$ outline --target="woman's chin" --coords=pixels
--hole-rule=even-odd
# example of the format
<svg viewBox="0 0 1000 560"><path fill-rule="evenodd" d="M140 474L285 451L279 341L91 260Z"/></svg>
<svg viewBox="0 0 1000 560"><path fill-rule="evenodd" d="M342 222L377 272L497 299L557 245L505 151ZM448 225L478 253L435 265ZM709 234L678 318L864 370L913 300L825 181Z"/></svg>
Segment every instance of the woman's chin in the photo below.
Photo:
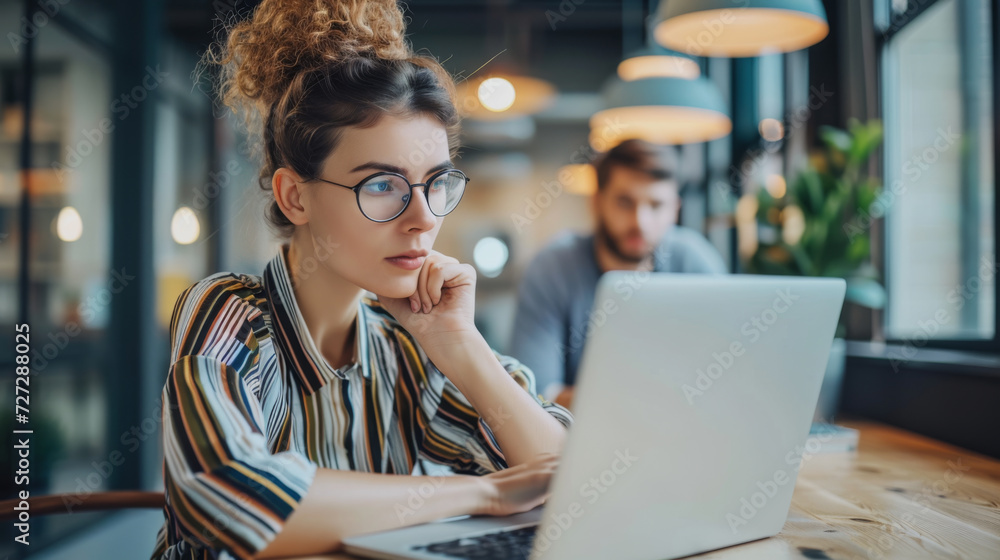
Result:
<svg viewBox="0 0 1000 560"><path fill-rule="evenodd" d="M366 289L382 297L399 298L407 298L413 294L416 290L418 280L418 276L415 274L409 278L404 277L388 281L384 280L377 285L366 287Z"/></svg>

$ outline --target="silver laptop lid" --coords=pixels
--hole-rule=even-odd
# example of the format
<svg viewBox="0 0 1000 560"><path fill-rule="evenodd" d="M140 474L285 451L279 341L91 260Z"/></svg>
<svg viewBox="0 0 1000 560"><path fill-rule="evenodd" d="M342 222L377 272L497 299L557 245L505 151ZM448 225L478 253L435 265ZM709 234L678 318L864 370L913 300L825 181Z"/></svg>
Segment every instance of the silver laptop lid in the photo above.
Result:
<svg viewBox="0 0 1000 560"><path fill-rule="evenodd" d="M684 556L777 534L785 521L845 291L842 279L739 275L727 276L611 271L601 276L596 293L574 399L575 422L561 460L535 541L535 559L556 560L585 558L648 559Z"/></svg>

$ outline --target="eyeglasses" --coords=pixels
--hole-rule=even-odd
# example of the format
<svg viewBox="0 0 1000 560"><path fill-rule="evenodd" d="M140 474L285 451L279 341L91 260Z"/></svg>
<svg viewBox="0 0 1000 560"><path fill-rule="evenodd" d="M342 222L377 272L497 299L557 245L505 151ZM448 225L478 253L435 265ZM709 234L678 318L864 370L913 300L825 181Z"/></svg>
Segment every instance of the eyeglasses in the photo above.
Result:
<svg viewBox="0 0 1000 560"><path fill-rule="evenodd" d="M412 188L420 186L424 187L424 194L431 212L438 217L445 216L456 208L470 179L461 170L450 168L435 173L426 183L411 183L402 175L391 172L378 172L363 179L354 186L345 185L319 178L313 179L350 189L355 192L358 206L364 216L375 222L387 222L393 220L404 212L412 198Z"/></svg>

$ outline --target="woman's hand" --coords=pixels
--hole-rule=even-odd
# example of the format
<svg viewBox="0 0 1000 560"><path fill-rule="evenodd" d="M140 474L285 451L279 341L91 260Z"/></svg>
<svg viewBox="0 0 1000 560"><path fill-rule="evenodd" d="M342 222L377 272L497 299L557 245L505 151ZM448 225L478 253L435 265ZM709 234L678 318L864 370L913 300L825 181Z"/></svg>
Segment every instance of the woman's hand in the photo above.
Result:
<svg viewBox="0 0 1000 560"><path fill-rule="evenodd" d="M416 291L407 298L393 298L379 295L379 300L384 308L389 311L404 328L413 335L425 350L440 345L445 345L459 335L478 333L474 321L476 271L470 264L460 263L457 259L432 250L425 259L419 273Z"/></svg>
<svg viewBox="0 0 1000 560"><path fill-rule="evenodd" d="M552 476L557 468L559 455L546 453L537 456L533 460L478 478L485 485L486 497L485 504L474 514L500 516L528 511L544 503L550 494L548 489Z"/></svg>

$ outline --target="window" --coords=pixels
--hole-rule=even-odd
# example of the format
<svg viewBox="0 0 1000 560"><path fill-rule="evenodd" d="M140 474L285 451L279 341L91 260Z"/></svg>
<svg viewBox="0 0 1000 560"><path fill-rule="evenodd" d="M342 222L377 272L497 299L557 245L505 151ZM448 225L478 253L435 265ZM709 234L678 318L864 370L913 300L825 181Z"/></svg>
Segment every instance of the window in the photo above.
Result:
<svg viewBox="0 0 1000 560"><path fill-rule="evenodd" d="M83 0L50 18L27 16L38 24L31 47L0 52L0 293L0 328L11 334L19 321L30 324L32 369L28 428L33 429L29 482L15 482L9 461L0 466L0 500L27 488L33 498L45 494L155 488L162 484L162 458L159 443L160 390L167 371L168 323L180 290L218 268L210 264L220 228L212 213L225 179L210 173L214 135L210 100L187 79L197 57L195 50L162 29L163 11L133 2L110 13L93 0ZM102 519L107 513L31 517L31 552L39 552ZM0 558L21 558L26 548L13 540L17 530L10 523L0 529ZM14 340L0 347L0 381L13 387ZM12 447L13 399L0 406L4 449ZM0 21L20 22L27 4L0 0ZM198 221L173 219L186 208ZM26 179L22 184L22 154L29 155ZM27 266L21 266L21 240L25 241ZM139 196L117 195L149 192L151 205ZM27 205L21 207L22 186L27 184ZM119 317L150 317L134 324ZM41 3L29 2L26 9L41 11ZM26 97L24 83L31 83L31 95Z"/></svg>
<svg viewBox="0 0 1000 560"><path fill-rule="evenodd" d="M7 460L1 468L0 499L12 498L17 491L28 490L32 496L63 492L106 491L109 477L92 465L105 460L116 442L108 442L107 360L109 312L116 272L111 264L110 175L112 161L110 136L101 125L113 118L110 105L112 68L107 55L57 24L40 18L31 63L31 104L24 103L24 49L7 49L0 59L0 221L3 225L0 235L0 325L9 338L0 351L0 381L13 392L13 325L25 320L19 305L25 305L30 334L29 428L33 430L28 482L17 482L11 472L14 462ZM31 542L33 551L93 522L94 516L67 515L31 518ZM27 213L21 208L21 158L26 110L30 112ZM1 531L0 556L20 557L23 546L13 541L16 531L9 524ZM13 397L0 405L5 450L11 449ZM1 2L2 21L20 22L24 4ZM27 271L21 267L22 218L27 215Z"/></svg>
<svg viewBox="0 0 1000 560"><path fill-rule="evenodd" d="M882 98L885 132L884 188L880 207L885 213L885 278L889 298L884 319L886 336L889 340L977 340L981 348L995 340L996 273L994 209L993 70L990 0L941 0L919 3L894 2L882 4L885 40L882 53Z"/></svg>

